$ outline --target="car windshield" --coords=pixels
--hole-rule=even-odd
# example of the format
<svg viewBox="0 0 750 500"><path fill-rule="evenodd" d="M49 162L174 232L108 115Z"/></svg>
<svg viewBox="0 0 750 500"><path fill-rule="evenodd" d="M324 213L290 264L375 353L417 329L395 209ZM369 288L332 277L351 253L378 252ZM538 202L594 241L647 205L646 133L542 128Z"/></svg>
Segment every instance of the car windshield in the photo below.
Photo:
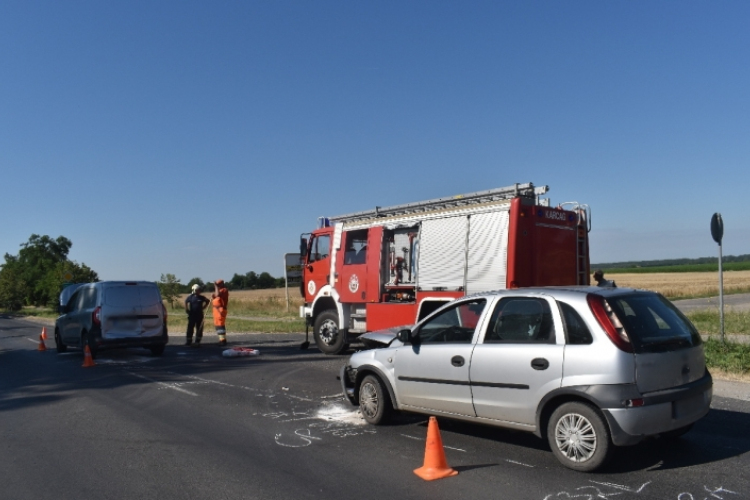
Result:
<svg viewBox="0 0 750 500"><path fill-rule="evenodd" d="M700 335L692 323L670 302L658 293L642 293L642 292L607 298L607 302L615 313L620 321L632 344L636 353L671 351L696 346L702 343Z"/></svg>

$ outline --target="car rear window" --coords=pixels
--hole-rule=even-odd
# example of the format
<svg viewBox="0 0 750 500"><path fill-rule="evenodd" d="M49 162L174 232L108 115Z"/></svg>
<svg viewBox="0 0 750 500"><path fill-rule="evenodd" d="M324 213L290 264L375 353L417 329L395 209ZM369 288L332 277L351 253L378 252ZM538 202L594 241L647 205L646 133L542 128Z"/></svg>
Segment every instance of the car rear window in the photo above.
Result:
<svg viewBox="0 0 750 500"><path fill-rule="evenodd" d="M143 307L152 306L161 302L158 290L155 286L123 285L110 287L106 289L104 300L106 304L115 306L130 305L139 305Z"/></svg>
<svg viewBox="0 0 750 500"><path fill-rule="evenodd" d="M660 352L677 350L700 345L702 341L699 333L692 323L670 302L658 293L635 293L626 295L606 298L606 300L621 322L636 353L643 352Z"/></svg>

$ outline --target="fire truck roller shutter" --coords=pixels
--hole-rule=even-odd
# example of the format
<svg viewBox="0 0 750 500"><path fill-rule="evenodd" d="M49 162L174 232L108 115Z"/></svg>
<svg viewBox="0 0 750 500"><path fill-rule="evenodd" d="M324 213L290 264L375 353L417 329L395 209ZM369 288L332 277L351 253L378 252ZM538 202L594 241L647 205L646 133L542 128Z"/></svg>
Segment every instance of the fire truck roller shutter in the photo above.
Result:
<svg viewBox="0 0 750 500"><path fill-rule="evenodd" d="M469 240L466 293L470 294L506 288L509 211L497 211L472 215L469 221Z"/></svg>
<svg viewBox="0 0 750 500"><path fill-rule="evenodd" d="M467 216L460 216L423 221L420 235L418 261L419 271L417 286L425 291L436 290L458 290L464 288L464 276L466 264L466 248L468 221Z"/></svg>

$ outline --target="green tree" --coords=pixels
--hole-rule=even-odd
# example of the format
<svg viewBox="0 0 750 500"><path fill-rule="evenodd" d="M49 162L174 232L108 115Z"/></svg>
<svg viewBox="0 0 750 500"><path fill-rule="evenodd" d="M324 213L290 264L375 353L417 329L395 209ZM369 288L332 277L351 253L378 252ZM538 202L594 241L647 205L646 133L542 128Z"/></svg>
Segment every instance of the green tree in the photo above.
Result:
<svg viewBox="0 0 750 500"><path fill-rule="evenodd" d="M274 288L275 286L275 279L267 272L263 272L258 276L258 280L257 288L263 289Z"/></svg>
<svg viewBox="0 0 750 500"><path fill-rule="evenodd" d="M6 254L6 263L0 271L0 309L11 311L17 311L21 309L24 303L27 288L26 284L21 278L15 263L15 258Z"/></svg>
<svg viewBox="0 0 750 500"><path fill-rule="evenodd" d="M56 304L63 282L67 281L65 276L70 275L70 281L81 282L99 281L97 274L84 264L78 264L66 258L73 243L63 235L55 239L45 235L32 234L27 242L22 244L18 256L5 254L5 262L0 270L0 294L6 302L6 307L18 309L19 295L22 304L39 306Z"/></svg>
<svg viewBox="0 0 750 500"><path fill-rule="evenodd" d="M157 284L160 290L163 299L169 303L172 309L176 308L177 301L181 287L180 281L174 274L168 273L166 274L161 274L160 280Z"/></svg>

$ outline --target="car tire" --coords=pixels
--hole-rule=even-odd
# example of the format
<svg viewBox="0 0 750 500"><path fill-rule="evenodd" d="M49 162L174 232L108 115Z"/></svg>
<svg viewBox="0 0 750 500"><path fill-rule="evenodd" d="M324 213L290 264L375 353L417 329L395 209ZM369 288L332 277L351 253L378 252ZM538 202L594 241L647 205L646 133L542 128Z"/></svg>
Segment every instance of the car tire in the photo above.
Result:
<svg viewBox="0 0 750 500"><path fill-rule="evenodd" d="M54 337L56 348L57 353L63 353L67 351L67 347L63 342L61 338L60 333L58 329L55 329Z"/></svg>
<svg viewBox="0 0 750 500"><path fill-rule="evenodd" d="M159 345L151 346L149 348L151 352L152 356L158 357L163 355L165 349L165 345L161 344L163 345Z"/></svg>
<svg viewBox="0 0 750 500"><path fill-rule="evenodd" d="M552 413L547 428L547 435L550 447L558 460L565 466L576 471L589 472L597 469L604 465L609 457L613 447L610 431L603 416L599 410L590 404L579 402L568 402L560 406Z"/></svg>
<svg viewBox="0 0 750 500"><path fill-rule="evenodd" d="M669 440L673 440L679 438L691 430L694 424L689 424L689 425L669 431L660 434L661 438Z"/></svg>
<svg viewBox="0 0 750 500"><path fill-rule="evenodd" d="M360 411L365 421L373 425L381 425L388 421L393 409L389 394L380 379L373 375L366 375L360 384L358 398Z"/></svg>
<svg viewBox="0 0 750 500"><path fill-rule="evenodd" d="M318 315L314 323L314 337L317 345L321 352L328 354L338 354L343 353L348 344L346 342L346 331L340 330L338 326L339 322L338 315L335 310L329 309Z"/></svg>

